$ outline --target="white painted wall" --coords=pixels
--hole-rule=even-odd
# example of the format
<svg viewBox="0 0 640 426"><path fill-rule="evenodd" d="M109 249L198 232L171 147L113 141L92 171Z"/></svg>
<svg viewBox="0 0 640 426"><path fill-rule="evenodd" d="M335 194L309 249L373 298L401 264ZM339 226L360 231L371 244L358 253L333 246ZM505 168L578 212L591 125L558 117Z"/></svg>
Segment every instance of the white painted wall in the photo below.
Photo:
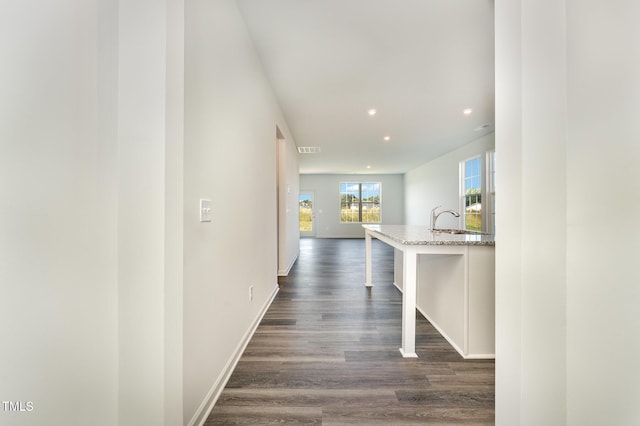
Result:
<svg viewBox="0 0 640 426"><path fill-rule="evenodd" d="M285 152L291 154L295 146L264 73L235 2L231 0L195 0L186 4L184 195L184 423L200 418L223 386L225 377L236 354L264 306L276 290L277 257L276 126L281 130L287 145ZM205 223L198 222L198 202L201 197L213 199L213 222ZM297 157L287 154L287 170L297 170ZM291 197L297 200L297 181L288 183L292 188ZM254 300L249 299L249 285L254 285Z"/></svg>
<svg viewBox="0 0 640 426"><path fill-rule="evenodd" d="M640 159L640 81L640 29L637 24L640 17L640 3L631 0L602 3L592 0L578 1L567 1L566 21L567 61L568 134L566 171L567 179L567 340L567 424L574 425L617 424L622 425L640 424L640 370L637 366L640 352L640 321L640 272L638 265L640 238L636 212L640 211L640 182L636 176ZM583 204L592 194L597 194L596 203L587 210ZM613 232L607 232L602 226L615 223Z"/></svg>
<svg viewBox="0 0 640 426"><path fill-rule="evenodd" d="M523 178L522 173L522 146L521 142L522 120L521 33L521 2L497 1L495 5L496 67L496 131L500 133L496 138L496 161L501 172L496 175L496 226L500 228L499 234L504 232L501 242L496 244L496 425L523 424L521 416L521 390L523 383L521 368L522 346L521 338L522 320L520 315L522 307L522 242L523 226L521 206Z"/></svg>
<svg viewBox="0 0 640 426"><path fill-rule="evenodd" d="M242 211L223 207L240 204L240 192L251 190L264 205L275 205L275 123L292 143L232 1L189 2L187 13L187 137L184 159L184 205L181 200L180 86L180 3L57 0L49 3L27 1L2 4L0 14L3 95L0 99L0 323L5 324L0 351L0 395L5 399L34 402L33 413L0 413L0 423L68 425L70 418L81 424L134 424L141 419L175 424L175 418L190 419L227 366L227 362L276 284L275 227L264 226ZM639 342L639 273L634 263L640 239L632 212L640 210L635 166L640 159L638 33L638 3L630 0L605 3L589 0L557 2L496 1L497 141L499 172L496 318L497 424L638 424ZM209 196L217 202L212 225L196 223L198 197ZM426 220L408 188L407 223ZM159 385L137 408L124 396ZM181 253L184 257L184 325L181 320ZM601 231L604 217L616 222L622 232ZM138 58L126 46L130 41L150 50ZM181 251L181 213L167 206L184 207L184 247ZM253 305L248 302L247 283L256 285ZM266 209L266 222L276 222L275 210ZM128 262L125 253L138 257L139 262ZM141 114L140 120L128 120L128 114ZM131 97L137 108L117 96ZM168 116L160 118L159 101Z"/></svg>
<svg viewBox="0 0 640 426"><path fill-rule="evenodd" d="M494 149L494 133L481 138L410 171L405 174L405 212L406 224L415 225L430 225L430 213L433 208L441 205L443 209L460 210L459 183L459 162L485 153ZM461 220L449 214L443 214L438 218L437 226L441 228L461 228Z"/></svg>
<svg viewBox="0 0 640 426"><path fill-rule="evenodd" d="M165 330L164 341L164 425L179 425L183 423L183 292L183 258L184 248L183 244L184 220L183 214L184 184L184 103L185 87L184 74L185 42L184 37L185 27L185 0L167 0L167 30L166 105L165 184L164 209L165 220L164 249L165 256L164 269L164 326Z"/></svg>
<svg viewBox="0 0 640 426"><path fill-rule="evenodd" d="M382 186L381 196L382 200L382 224L402 224L404 220L404 175L394 174L347 175L329 174L302 174L300 178L300 189L304 191L313 191L315 196L314 203L314 218L315 236L319 238L364 238L364 232L361 223L351 224L340 223L340 182L381 182Z"/></svg>
<svg viewBox="0 0 640 426"><path fill-rule="evenodd" d="M279 134L277 142L278 146L278 187L277 191L278 205L278 276L286 276L298 257L300 236L299 223L299 176L298 153L296 145Z"/></svg>
<svg viewBox="0 0 640 426"><path fill-rule="evenodd" d="M2 68L3 95L0 100L0 287L0 320L4 325L0 354L0 399L33 404L32 412L8 413L0 406L0 424L94 425L183 424L203 414L232 361L276 289L276 124L286 138L287 163L285 177L297 192L297 158L293 142L233 1L189 2L186 18L183 0L153 2L146 0L58 0L48 3L21 2L0 6L0 44L6 61ZM214 199L214 223L198 223L198 198ZM287 221L285 229L297 228L297 214ZM254 300L249 301L248 285L254 284Z"/></svg>
<svg viewBox="0 0 640 426"><path fill-rule="evenodd" d="M116 121L116 51L113 3L83 0L48 1L3 2L0 8L0 48L2 52L0 114L0 321L3 327L0 342L0 401L33 401L33 412L8 413L0 405L0 425L55 425L80 424L113 425L118 423L118 335Z"/></svg>
<svg viewBox="0 0 640 426"><path fill-rule="evenodd" d="M568 424L572 425L635 424L639 423L640 374L635 366L640 353L640 322L638 314L640 274L634 264L640 239L632 212L639 210L639 188L634 169L640 158L640 125L635 118L640 110L640 91L636 76L640 70L637 22L640 12L637 2L625 1L604 4L596 1L525 1L496 2L496 149L499 165L497 219L499 232L496 266L496 408L498 425ZM601 231L599 226L612 219L612 212L623 212L616 216L616 232ZM587 210L584 206L591 197L596 197Z"/></svg>
<svg viewBox="0 0 640 426"><path fill-rule="evenodd" d="M180 364L167 365L164 351L181 344L181 334L166 335L166 327L181 326L179 306L168 305L167 294L178 295L181 288L181 280L165 281L165 261L172 262L167 253L180 257L180 253L165 248L166 232L180 231L180 217L174 213L171 222L166 221L167 185L177 186L173 181L179 177L180 168L167 175L167 148L180 152L180 139L168 140L167 130L175 125L175 136L179 139L182 128L181 101L177 106L178 111L171 114L167 90L172 87L182 90L182 79L178 76L168 81L168 44L174 35L168 29L167 3L148 0L120 1L118 9L118 219L119 403L119 424L164 424L166 405L165 373L180 376ZM173 321L169 321L167 308L177 310L173 315ZM170 198L174 203L180 200L178 193ZM180 406L173 408L174 415L179 412ZM174 60L181 63L180 54Z"/></svg>

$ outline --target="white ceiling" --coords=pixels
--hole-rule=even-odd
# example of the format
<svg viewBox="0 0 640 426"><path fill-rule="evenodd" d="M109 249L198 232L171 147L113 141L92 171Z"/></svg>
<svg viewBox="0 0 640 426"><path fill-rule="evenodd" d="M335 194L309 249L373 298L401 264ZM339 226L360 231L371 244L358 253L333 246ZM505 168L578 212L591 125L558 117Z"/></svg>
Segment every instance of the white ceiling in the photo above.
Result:
<svg viewBox="0 0 640 426"><path fill-rule="evenodd" d="M494 115L494 53L493 0L238 0L239 6L285 116L290 130L298 146L320 146L320 154L300 154L300 173L402 173L493 131ZM366 112L372 107L378 111L373 117ZM473 108L471 115L462 114L465 108ZM487 122L492 125L482 130L475 130ZM387 142L383 139L387 134L391 139Z"/></svg>

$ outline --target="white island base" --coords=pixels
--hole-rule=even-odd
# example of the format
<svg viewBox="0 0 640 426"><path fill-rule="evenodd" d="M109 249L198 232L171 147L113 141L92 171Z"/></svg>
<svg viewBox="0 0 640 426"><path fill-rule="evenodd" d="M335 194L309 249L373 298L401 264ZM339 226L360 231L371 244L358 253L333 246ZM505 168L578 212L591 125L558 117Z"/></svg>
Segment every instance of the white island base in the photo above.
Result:
<svg viewBox="0 0 640 426"><path fill-rule="evenodd" d="M417 285L416 308L465 359L495 359L495 302L494 279L495 247L481 246L466 246L467 253L463 255L432 254L419 256L417 267ZM403 291L403 252L395 248L394 283L399 290Z"/></svg>
<svg viewBox="0 0 640 426"><path fill-rule="evenodd" d="M493 240L436 235L407 241L405 229L400 239L400 226L370 226L365 226L366 256L366 285L371 285L371 238L377 238L395 248L394 283L403 293L402 345L400 351L404 357L417 357L415 350L415 309L417 308L456 350L466 359L495 359L495 253Z"/></svg>

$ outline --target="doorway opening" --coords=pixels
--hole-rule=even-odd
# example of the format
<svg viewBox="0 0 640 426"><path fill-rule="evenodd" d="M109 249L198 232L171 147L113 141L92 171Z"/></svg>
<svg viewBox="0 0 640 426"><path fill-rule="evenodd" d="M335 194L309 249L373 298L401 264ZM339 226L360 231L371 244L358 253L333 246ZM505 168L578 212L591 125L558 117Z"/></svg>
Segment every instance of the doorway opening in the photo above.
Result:
<svg viewBox="0 0 640 426"><path fill-rule="evenodd" d="M315 217L313 205L314 205L314 193L310 191L300 191L299 196L299 217L300 237L315 237L315 230L314 221Z"/></svg>

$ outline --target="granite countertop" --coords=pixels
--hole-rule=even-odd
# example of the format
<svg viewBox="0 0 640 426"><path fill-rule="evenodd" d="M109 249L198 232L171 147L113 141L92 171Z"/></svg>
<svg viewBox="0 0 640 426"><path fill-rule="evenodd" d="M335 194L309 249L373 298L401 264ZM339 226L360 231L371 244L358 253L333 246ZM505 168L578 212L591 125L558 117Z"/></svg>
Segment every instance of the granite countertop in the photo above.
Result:
<svg viewBox="0 0 640 426"><path fill-rule="evenodd" d="M392 240L404 245L478 245L495 246L495 240L493 235L479 233L457 234L431 231L428 226L418 225L363 225L363 228L376 232Z"/></svg>

